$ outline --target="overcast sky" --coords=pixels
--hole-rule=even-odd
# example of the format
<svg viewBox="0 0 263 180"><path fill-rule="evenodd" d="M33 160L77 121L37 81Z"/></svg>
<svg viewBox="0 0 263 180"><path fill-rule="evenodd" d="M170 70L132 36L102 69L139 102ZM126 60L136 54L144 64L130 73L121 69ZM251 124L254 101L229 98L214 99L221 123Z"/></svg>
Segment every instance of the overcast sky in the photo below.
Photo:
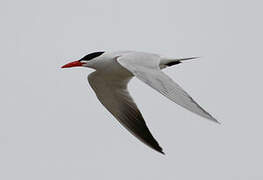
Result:
<svg viewBox="0 0 263 180"><path fill-rule="evenodd" d="M130 1L120 0L80 0L70 1L48 0L44 1L22 0L1 0L0 5L0 46L1 50L0 79L1 84L0 103L0 180L77 180L98 179L132 180L136 179L167 180L262 180L263 155L262 78L263 17L261 1L215 0L161 0L157 1L135 0ZM199 103L223 124L219 125L196 115L182 108L165 98L137 79L132 80L129 88L151 131L165 151L165 156L157 153L136 139L114 119L112 115L106 111L96 98L86 79L91 70L86 68L60 69L65 63L75 60L91 52L103 50L133 50L151 52L177 57L202 56L200 60L184 63L164 71L177 82Z"/></svg>

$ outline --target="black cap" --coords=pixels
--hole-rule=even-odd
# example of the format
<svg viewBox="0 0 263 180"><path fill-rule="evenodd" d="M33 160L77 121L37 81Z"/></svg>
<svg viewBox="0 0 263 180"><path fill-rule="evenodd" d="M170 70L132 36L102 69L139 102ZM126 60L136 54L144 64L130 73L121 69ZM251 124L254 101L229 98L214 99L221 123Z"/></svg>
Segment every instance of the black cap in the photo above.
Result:
<svg viewBox="0 0 263 180"><path fill-rule="evenodd" d="M84 60L88 61L101 55L105 52L103 51L104 52L100 51L102 52L94 52L87 55L80 59L80 60Z"/></svg>

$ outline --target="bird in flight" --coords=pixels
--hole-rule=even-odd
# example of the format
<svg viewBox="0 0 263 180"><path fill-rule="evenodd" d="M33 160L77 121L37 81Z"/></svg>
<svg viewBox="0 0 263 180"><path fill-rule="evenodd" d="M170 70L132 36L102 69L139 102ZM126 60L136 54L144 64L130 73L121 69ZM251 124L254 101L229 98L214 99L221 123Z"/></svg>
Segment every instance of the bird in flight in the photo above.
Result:
<svg viewBox="0 0 263 180"><path fill-rule="evenodd" d="M182 58L170 58L151 53L131 51L119 51L117 52L93 52L76 61L67 64L61 67L64 68L68 68L81 66L82 67L87 67L95 69L97 71L92 72L88 77L89 84L95 92L98 99L111 114L131 133L144 143L153 149L163 154L164 154L162 149L151 133L147 126L141 113L130 94L127 88L127 85L134 76L136 77L154 89L172 101L194 113L212 121L219 123L218 121L205 110L186 92L182 88L163 72L161 70L167 67L176 65L188 60L197 58L198 57Z"/></svg>

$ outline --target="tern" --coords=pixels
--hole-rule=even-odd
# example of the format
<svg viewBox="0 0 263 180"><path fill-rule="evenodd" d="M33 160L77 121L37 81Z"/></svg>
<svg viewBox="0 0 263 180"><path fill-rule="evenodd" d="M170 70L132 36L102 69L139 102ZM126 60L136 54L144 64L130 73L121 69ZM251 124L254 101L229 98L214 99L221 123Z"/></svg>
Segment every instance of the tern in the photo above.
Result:
<svg viewBox="0 0 263 180"><path fill-rule="evenodd" d="M144 143L153 149L163 154L164 153L161 147L155 139L148 128L141 113L129 92L127 88L127 85L134 76L136 77L175 103L205 118L213 121L219 123L216 119L200 106L193 98L168 76L160 70L162 69L179 64L185 61L198 58L197 57L183 58L169 58L157 54L131 51L106 52L102 51L100 52L93 52L76 61L67 64L61 67L63 68L78 67L78 66L96 69L88 77L89 84L95 92L96 96L102 104L126 129Z"/></svg>

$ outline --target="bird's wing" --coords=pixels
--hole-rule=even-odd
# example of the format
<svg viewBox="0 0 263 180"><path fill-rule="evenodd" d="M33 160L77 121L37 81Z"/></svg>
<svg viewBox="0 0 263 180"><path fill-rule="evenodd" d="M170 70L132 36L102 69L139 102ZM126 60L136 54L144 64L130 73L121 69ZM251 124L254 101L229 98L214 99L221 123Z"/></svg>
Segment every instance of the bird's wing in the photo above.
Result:
<svg viewBox="0 0 263 180"><path fill-rule="evenodd" d="M127 84L131 78L123 79L122 80L118 79L118 81L112 79L108 80L106 76L96 72L94 72L88 76L89 83L95 92L97 97L100 101L105 107L123 126L144 143L150 147L161 153L163 153L162 149L152 135L147 126L144 120L142 115L129 93L127 89Z"/></svg>
<svg viewBox="0 0 263 180"><path fill-rule="evenodd" d="M192 112L197 114L208 119L218 123L218 121L206 111L197 103L193 99L190 95L186 92L176 83L173 80L160 70L159 65L160 60L159 56L153 55L142 55L138 53L133 53L135 54L130 54L119 57L117 60L121 65L127 69L132 73L139 79L153 88L162 94L169 99Z"/></svg>

